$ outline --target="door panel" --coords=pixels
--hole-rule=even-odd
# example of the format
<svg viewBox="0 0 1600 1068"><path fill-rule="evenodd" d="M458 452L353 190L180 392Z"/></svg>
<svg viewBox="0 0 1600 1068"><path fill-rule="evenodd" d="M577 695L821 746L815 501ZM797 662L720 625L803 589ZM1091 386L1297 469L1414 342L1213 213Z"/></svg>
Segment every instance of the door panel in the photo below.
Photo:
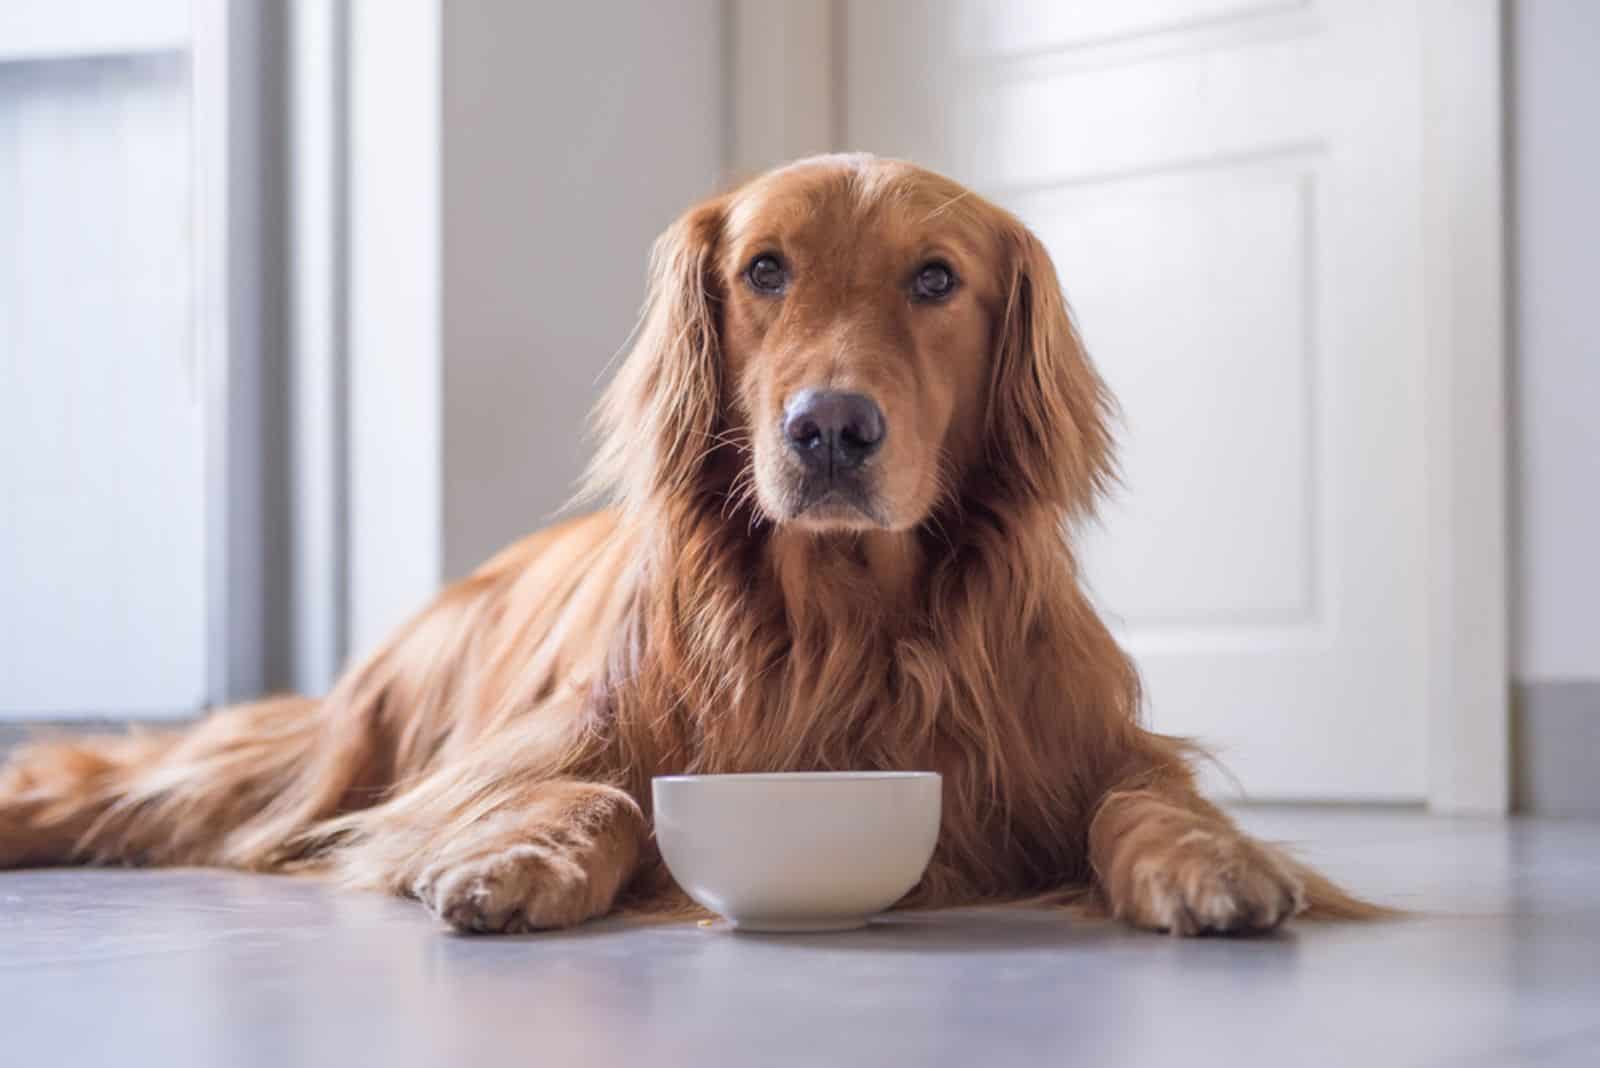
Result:
<svg viewBox="0 0 1600 1068"><path fill-rule="evenodd" d="M1312 180L1303 161L1290 160L1245 176L1206 174L1103 183L1018 197L1011 202L1053 251L1077 308L1086 310L1085 341L1091 351L1118 354L1103 365L1108 382L1127 413L1120 454L1125 480L1135 491L1112 500L1101 524L1086 530L1086 551L1098 592L1131 627L1150 628L1178 625L1305 625L1319 610L1316 500L1314 357L1308 298ZM1248 569L1209 566L1237 554L1244 530L1251 548ZM1250 316L1217 313L1228 308L1251 308Z"/></svg>
<svg viewBox="0 0 1600 1068"><path fill-rule="evenodd" d="M0 63L0 234L0 396L0 717L53 718L92 715L169 715L195 712L205 698L203 437L191 299L192 216L188 58L175 51L147 55Z"/></svg>
<svg viewBox="0 0 1600 1068"><path fill-rule="evenodd" d="M1359 0L1300 3L1155 2L1117 5L860 1L846 5L843 146L913 159L967 182L1020 214L1052 250L1088 347L1125 408L1120 437L1126 485L1082 535L1092 590L1146 675L1153 726L1210 743L1252 797L1420 800L1425 788L1425 608L1422 560L1424 499L1420 221L1420 49L1414 9Z"/></svg>

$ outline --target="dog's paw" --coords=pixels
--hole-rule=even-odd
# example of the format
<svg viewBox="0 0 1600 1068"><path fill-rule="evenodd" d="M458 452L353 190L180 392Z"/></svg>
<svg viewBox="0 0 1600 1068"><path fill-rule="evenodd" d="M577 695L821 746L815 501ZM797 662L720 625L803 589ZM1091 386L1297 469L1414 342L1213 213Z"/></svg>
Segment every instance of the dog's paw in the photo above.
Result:
<svg viewBox="0 0 1600 1068"><path fill-rule="evenodd" d="M412 893L450 927L465 933L516 933L576 925L609 909L611 894L596 886L594 860L579 847L548 840L521 840L438 861L415 880Z"/></svg>
<svg viewBox="0 0 1600 1068"><path fill-rule="evenodd" d="M1270 848L1230 830L1196 828L1179 834L1176 839L1137 858L1129 869L1127 882L1112 904L1115 915L1136 925L1180 935L1263 932L1273 929L1306 907L1305 887L1289 865Z"/></svg>

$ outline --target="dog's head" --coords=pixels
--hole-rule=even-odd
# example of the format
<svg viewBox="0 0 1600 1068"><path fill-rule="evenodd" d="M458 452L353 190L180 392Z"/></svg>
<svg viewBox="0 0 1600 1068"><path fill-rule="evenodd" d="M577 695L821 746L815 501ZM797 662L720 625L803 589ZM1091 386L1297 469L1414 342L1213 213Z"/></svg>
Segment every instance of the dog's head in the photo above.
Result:
<svg viewBox="0 0 1600 1068"><path fill-rule="evenodd" d="M819 531L914 528L967 494L1072 513L1086 509L1111 473L1107 394L1079 344L1051 262L1040 244L1015 218L947 179L904 163L863 156L830 156L794 163L689 211L660 238L653 254L650 298L639 337L600 409L605 436L595 475L633 501L709 493L750 506L764 521Z"/></svg>

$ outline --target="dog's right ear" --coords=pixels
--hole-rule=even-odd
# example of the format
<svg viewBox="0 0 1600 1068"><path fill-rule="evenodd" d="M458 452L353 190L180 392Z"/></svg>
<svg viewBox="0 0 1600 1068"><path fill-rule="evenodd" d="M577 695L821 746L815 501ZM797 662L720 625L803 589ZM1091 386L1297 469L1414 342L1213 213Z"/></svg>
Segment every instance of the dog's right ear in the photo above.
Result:
<svg viewBox="0 0 1600 1068"><path fill-rule="evenodd" d="M702 203L684 214L657 239L652 251L647 295L635 341L594 414L601 441L586 482L586 494L612 494L629 509L690 492L710 454L721 419L720 287L714 275L714 258L724 227L726 196Z"/></svg>
<svg viewBox="0 0 1600 1068"><path fill-rule="evenodd" d="M1099 495L1117 478L1110 429L1116 405L1084 349L1050 257L1042 243L1019 220L1004 215L1001 228L1009 258L1009 291L994 362L987 417L989 449L997 480L1009 486L1016 495L1074 518L1089 513Z"/></svg>

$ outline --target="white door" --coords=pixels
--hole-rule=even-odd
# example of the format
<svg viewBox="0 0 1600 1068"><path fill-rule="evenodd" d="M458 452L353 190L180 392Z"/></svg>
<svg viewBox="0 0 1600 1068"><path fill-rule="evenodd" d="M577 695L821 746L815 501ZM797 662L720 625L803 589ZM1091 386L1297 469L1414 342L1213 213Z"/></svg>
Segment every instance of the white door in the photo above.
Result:
<svg viewBox="0 0 1600 1068"><path fill-rule="evenodd" d="M0 719L192 715L207 697L203 379L193 327L193 219L189 7L185 0L146 0L138 5L82 1L72 4L0 3Z"/></svg>
<svg viewBox="0 0 1600 1068"><path fill-rule="evenodd" d="M1044 4L993 0L854 0L844 12L840 141L848 147L908 158L950 173L1018 212L1051 248L1090 351L1126 409L1121 448L1126 486L1085 537L1094 592L1143 669L1153 727L1206 742L1254 798L1422 799L1427 787L1427 739L1420 41L1414 6L1367 0L1130 0Z"/></svg>

